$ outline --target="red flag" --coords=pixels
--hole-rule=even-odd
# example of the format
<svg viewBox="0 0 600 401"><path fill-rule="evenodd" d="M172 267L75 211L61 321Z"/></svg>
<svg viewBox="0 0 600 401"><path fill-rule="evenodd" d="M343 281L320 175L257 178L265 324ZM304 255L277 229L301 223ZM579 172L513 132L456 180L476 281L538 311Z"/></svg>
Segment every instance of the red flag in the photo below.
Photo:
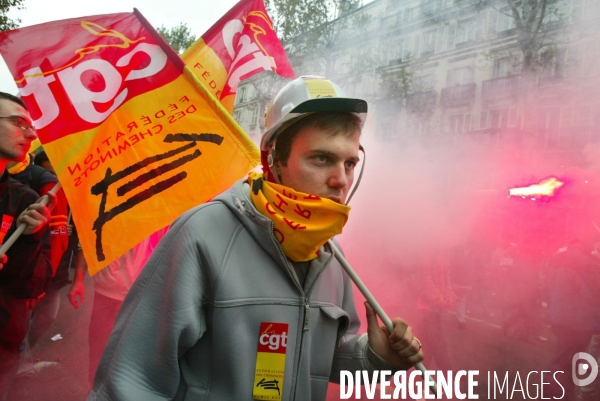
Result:
<svg viewBox="0 0 600 401"><path fill-rule="evenodd" d="M189 65L200 81L204 83L221 102L228 111L232 113L238 82L262 71L271 70L283 77L293 79L295 76L284 49L279 40L264 6L263 0L242 0L215 24L182 55L182 59Z"/></svg>
<svg viewBox="0 0 600 401"><path fill-rule="evenodd" d="M92 274L116 259L152 233L168 225L184 211L218 194L258 164L258 151L235 121L140 14L136 12L85 17L47 23L0 34L0 50L30 111L40 138L69 200L88 267Z"/></svg>

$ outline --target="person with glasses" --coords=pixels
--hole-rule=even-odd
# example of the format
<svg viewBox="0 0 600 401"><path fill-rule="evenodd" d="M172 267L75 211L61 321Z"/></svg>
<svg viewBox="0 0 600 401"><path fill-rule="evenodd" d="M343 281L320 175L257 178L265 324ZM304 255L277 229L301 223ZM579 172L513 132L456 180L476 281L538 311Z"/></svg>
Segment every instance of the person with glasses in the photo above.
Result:
<svg viewBox="0 0 600 401"><path fill-rule="evenodd" d="M51 216L49 221L51 250L51 263L53 270L53 277L51 285L42 300L36 304L32 313L32 319L29 333L27 337L26 347L33 348L57 317L60 304L59 291L61 287L60 280L56 280L58 268L62 257L68 247L69 241L67 225L68 205L62 188L56 192L57 201L51 212ZM32 154L27 154L23 160L8 162L7 169L11 178L32 189L41 196L46 195L58 182L57 177L40 165L36 165ZM68 272L61 272L64 277L65 273L68 280Z"/></svg>
<svg viewBox="0 0 600 401"><path fill-rule="evenodd" d="M0 254L0 400L5 400L17 370L22 344L28 329L33 304L43 296L52 276L52 268L50 262L50 251L49 232L47 225L56 197L49 193L50 201L45 207L37 203L38 194L10 177L6 167L9 162L21 160L26 157L32 141L37 137L30 115L22 99L0 91L0 173L0 217L2 221L0 228L0 242L4 243L22 222L26 224L26 229L5 254Z"/></svg>

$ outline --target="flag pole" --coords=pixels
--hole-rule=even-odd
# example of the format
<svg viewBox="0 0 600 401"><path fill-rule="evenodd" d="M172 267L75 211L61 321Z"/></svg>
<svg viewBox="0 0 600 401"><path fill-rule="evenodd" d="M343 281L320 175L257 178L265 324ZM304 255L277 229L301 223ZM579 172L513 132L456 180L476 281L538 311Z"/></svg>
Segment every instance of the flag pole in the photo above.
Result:
<svg viewBox="0 0 600 401"><path fill-rule="evenodd" d="M328 242L332 250L334 255L365 298L369 304L380 318L389 332L393 333L393 324L391 320L366 286L339 250L335 245L331 239ZM427 371L422 362L417 362L414 366L422 373L424 378ZM437 397L437 387L435 383L431 383L430 388L435 396Z"/></svg>
<svg viewBox="0 0 600 401"><path fill-rule="evenodd" d="M0 254L5 254L18 238L25 230L27 227L27 223L21 223L13 233L0 248ZM44 195L38 203L44 206L48 203L49 199L49 195ZM53 188L49 192L55 194L61 187L60 182L57 182Z"/></svg>

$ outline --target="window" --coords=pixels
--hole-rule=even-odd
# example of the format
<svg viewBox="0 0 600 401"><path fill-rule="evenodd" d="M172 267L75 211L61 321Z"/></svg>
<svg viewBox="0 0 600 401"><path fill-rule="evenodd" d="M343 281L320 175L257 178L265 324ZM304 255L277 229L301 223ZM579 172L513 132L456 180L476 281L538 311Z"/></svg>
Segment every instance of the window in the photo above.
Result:
<svg viewBox="0 0 600 401"><path fill-rule="evenodd" d="M581 76L591 76L596 75L596 67L598 56L598 46L597 42L592 41L588 41L580 46L580 50L576 55L572 48L569 49L569 66L580 66Z"/></svg>
<svg viewBox="0 0 600 401"><path fill-rule="evenodd" d="M424 74L419 76L415 76L413 79L413 85L415 92L420 92L427 91L432 89L434 85L434 76L431 72L430 74Z"/></svg>
<svg viewBox="0 0 600 401"><path fill-rule="evenodd" d="M384 27L389 28L389 27L393 27L397 22L397 15L393 15L386 17L384 20Z"/></svg>
<svg viewBox="0 0 600 401"><path fill-rule="evenodd" d="M496 32L497 28L498 18L498 14L499 14L497 10L489 10L486 14L486 25L487 23L486 32L488 33L492 33Z"/></svg>
<svg viewBox="0 0 600 401"><path fill-rule="evenodd" d="M472 117L470 113L466 113L468 114L464 114L463 119L463 131L470 131L472 130L471 121Z"/></svg>
<svg viewBox="0 0 600 401"><path fill-rule="evenodd" d="M508 127L518 127L519 123L519 109L517 108L511 108L509 109L508 120Z"/></svg>
<svg viewBox="0 0 600 401"><path fill-rule="evenodd" d="M437 37L435 51L436 53L440 52L444 50L444 30L445 28L446 27L442 26L437 28Z"/></svg>
<svg viewBox="0 0 600 401"><path fill-rule="evenodd" d="M251 125L254 126L256 125L258 121L259 110L260 109L256 106L253 111L251 122Z"/></svg>
<svg viewBox="0 0 600 401"><path fill-rule="evenodd" d="M408 130L407 130L409 135L418 136L419 136L423 135L427 133L427 127L425 122L420 118L416 116L414 116L408 119Z"/></svg>
<svg viewBox="0 0 600 401"><path fill-rule="evenodd" d="M571 6L571 0L548 0L544 22L547 23L552 23L561 21L568 20Z"/></svg>
<svg viewBox="0 0 600 401"><path fill-rule="evenodd" d="M501 32L516 28L515 20L511 13L510 9L505 9L498 12L497 27L497 32Z"/></svg>
<svg viewBox="0 0 600 401"><path fill-rule="evenodd" d="M411 49L412 41L413 37L407 37L404 42L404 46L403 50L402 59L404 61L406 61L415 56L412 52L411 54Z"/></svg>
<svg viewBox="0 0 600 401"><path fill-rule="evenodd" d="M590 19L598 16L600 12L600 5L597 0L573 0L571 18L572 22L576 22L584 19Z"/></svg>
<svg viewBox="0 0 600 401"><path fill-rule="evenodd" d="M400 40L388 47L388 61L401 59L399 60L403 61L404 43L404 39L400 39Z"/></svg>
<svg viewBox="0 0 600 401"><path fill-rule="evenodd" d="M448 133L455 133L466 132L471 130L471 113L466 113L464 114L460 114L452 115L448 117Z"/></svg>
<svg viewBox="0 0 600 401"><path fill-rule="evenodd" d="M421 36L419 35L415 35L413 38L412 49L411 53L416 57L417 57L421 54L420 52Z"/></svg>
<svg viewBox="0 0 600 401"><path fill-rule="evenodd" d="M554 108L549 108L541 110L539 116L539 128L546 130L551 129L556 129L559 125L559 120L560 110L556 107L552 107Z"/></svg>
<svg viewBox="0 0 600 401"><path fill-rule="evenodd" d="M585 106L581 106L581 108L577 110L576 115L576 125L581 127L585 126L589 126L593 125L592 110L590 105L583 105Z"/></svg>
<svg viewBox="0 0 600 401"><path fill-rule="evenodd" d="M487 111L483 111L480 115L479 129L484 129L488 128L488 113Z"/></svg>
<svg viewBox="0 0 600 401"><path fill-rule="evenodd" d="M482 37L483 25L486 20L481 18L477 19L473 18L466 20L460 21L458 27L458 33L456 39L457 44L468 42L479 41Z"/></svg>
<svg viewBox="0 0 600 401"><path fill-rule="evenodd" d="M446 33L445 50L449 50L454 48L457 27L456 23L451 23L447 28Z"/></svg>
<svg viewBox="0 0 600 401"><path fill-rule="evenodd" d="M495 129L506 128L508 125L509 114L509 110L505 109L501 109L498 110L483 111L480 116L480 120L479 129L483 129L490 128Z"/></svg>
<svg viewBox="0 0 600 401"><path fill-rule="evenodd" d="M464 66L462 67L455 68L448 71L448 75L447 86L455 86L472 83L473 81L473 66Z"/></svg>
<svg viewBox="0 0 600 401"><path fill-rule="evenodd" d="M513 65L508 58L497 59L494 65L494 78L499 78L512 75L514 71L513 70Z"/></svg>
<svg viewBox="0 0 600 401"><path fill-rule="evenodd" d="M373 91L374 86L375 88L375 81L374 76L366 74L361 77L362 82L360 87L361 93L361 94L366 95L371 94Z"/></svg>
<svg viewBox="0 0 600 401"><path fill-rule="evenodd" d="M380 128L377 132L377 134L381 140L389 140L393 138L394 131L393 126L393 124L388 122L389 123L381 123Z"/></svg>
<svg viewBox="0 0 600 401"><path fill-rule="evenodd" d="M243 87L242 88L241 87L237 93L238 102L236 103L243 103L245 100L246 89L247 88Z"/></svg>
<svg viewBox="0 0 600 401"><path fill-rule="evenodd" d="M462 128L463 120L462 115L454 115L448 117L448 132L451 133L457 133L462 132Z"/></svg>
<svg viewBox="0 0 600 401"><path fill-rule="evenodd" d="M425 16L432 14L440 10L442 5L442 1L440 0L425 0L422 4L422 11Z"/></svg>
<svg viewBox="0 0 600 401"><path fill-rule="evenodd" d="M420 16L420 7L414 7L410 8L405 8L402 16L402 22L406 23L418 19Z"/></svg>
<svg viewBox="0 0 600 401"><path fill-rule="evenodd" d="M492 129L495 129L504 128L507 126L508 118L508 110L504 109L505 110L496 110L490 111L490 124Z"/></svg>
<svg viewBox="0 0 600 401"><path fill-rule="evenodd" d="M436 40L437 29L433 29L429 31L428 31L423 34L423 44L422 53L433 53L435 52Z"/></svg>
<svg viewBox="0 0 600 401"><path fill-rule="evenodd" d="M573 107L564 107L566 108L562 108L560 115L560 121L559 125L561 128L565 128L573 126L574 118L574 113L575 111Z"/></svg>
<svg viewBox="0 0 600 401"><path fill-rule="evenodd" d="M550 48L546 50L541 54L542 71L541 76L542 78L555 77L563 77L565 68L567 63L567 53L566 49L558 49Z"/></svg>

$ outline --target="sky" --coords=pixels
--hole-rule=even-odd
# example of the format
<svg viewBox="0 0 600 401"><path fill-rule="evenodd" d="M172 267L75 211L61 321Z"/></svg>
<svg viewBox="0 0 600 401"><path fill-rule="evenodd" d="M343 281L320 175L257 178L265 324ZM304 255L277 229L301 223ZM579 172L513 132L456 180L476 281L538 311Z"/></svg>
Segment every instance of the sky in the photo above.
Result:
<svg viewBox="0 0 600 401"><path fill-rule="evenodd" d="M9 17L13 19L17 18L21 19L20 27L24 27L57 20L94 15L124 12L132 12L135 7L143 14L150 23L156 27L163 25L168 28L176 26L181 22L186 23L194 35L199 37L230 9L236 4L238 0L221 0L217 1L201 0L111 0L93 1L71 0L24 0L25 10L11 10ZM0 60L0 90L5 92L16 93L17 88L3 60Z"/></svg>

